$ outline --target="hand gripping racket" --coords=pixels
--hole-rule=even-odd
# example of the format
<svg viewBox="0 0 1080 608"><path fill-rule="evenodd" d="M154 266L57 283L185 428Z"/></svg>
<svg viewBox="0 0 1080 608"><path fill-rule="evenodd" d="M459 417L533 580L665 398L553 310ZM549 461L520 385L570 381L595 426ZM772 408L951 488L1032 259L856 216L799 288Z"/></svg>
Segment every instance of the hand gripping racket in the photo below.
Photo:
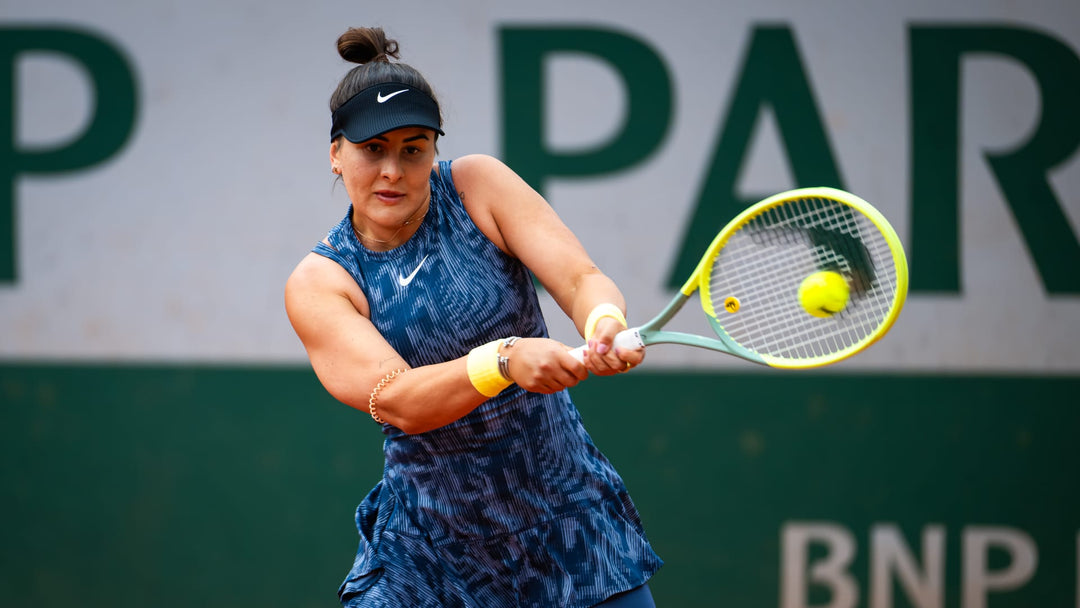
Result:
<svg viewBox="0 0 1080 608"><path fill-rule="evenodd" d="M908 282L907 262L900 239L883 215L859 197L833 188L804 188L777 194L746 209L720 231L685 284L666 308L646 324L619 332L614 346L632 348L661 343L689 345L727 353L753 362L779 368L809 368L835 363L859 352L883 336L892 327L905 301ZM690 298L696 290L715 338L662 329ZM570 352L580 360L584 357L584 345Z"/></svg>

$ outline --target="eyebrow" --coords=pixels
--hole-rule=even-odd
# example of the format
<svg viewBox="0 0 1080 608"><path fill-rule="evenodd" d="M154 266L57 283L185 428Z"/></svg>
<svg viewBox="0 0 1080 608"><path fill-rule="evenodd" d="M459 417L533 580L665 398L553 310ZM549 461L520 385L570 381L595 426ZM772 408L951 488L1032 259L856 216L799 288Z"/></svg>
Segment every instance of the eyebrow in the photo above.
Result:
<svg viewBox="0 0 1080 608"><path fill-rule="evenodd" d="M427 133L423 133L402 140L406 143L422 139L428 139ZM389 142L388 138L382 135L378 135L372 138L374 140L378 140L384 142Z"/></svg>

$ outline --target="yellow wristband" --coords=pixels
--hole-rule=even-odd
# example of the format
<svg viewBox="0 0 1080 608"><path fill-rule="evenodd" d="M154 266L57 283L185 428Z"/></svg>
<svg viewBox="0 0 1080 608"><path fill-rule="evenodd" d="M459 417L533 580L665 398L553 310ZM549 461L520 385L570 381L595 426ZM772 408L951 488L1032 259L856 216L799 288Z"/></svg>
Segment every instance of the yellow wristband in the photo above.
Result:
<svg viewBox="0 0 1080 608"><path fill-rule="evenodd" d="M595 307L590 313L586 322L584 335L587 340L591 339L597 324L600 319L606 317L610 317L619 321L625 329L627 325L625 317L620 309L612 303L603 303Z"/></svg>
<svg viewBox="0 0 1080 608"><path fill-rule="evenodd" d="M470 350L467 360L467 370L470 381L479 393L487 397L493 397L512 384L514 382L506 378L499 371L499 350L504 340L496 340Z"/></svg>

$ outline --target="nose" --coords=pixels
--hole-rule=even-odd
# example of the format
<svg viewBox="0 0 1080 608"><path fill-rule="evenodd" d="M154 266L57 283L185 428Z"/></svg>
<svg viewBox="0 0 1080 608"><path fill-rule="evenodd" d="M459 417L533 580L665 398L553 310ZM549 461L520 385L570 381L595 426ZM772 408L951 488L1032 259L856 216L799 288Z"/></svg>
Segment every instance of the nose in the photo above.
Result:
<svg viewBox="0 0 1080 608"><path fill-rule="evenodd" d="M391 182L395 182L401 177L403 173L401 165L398 159L392 155L387 155L387 157L383 159L380 169L380 176Z"/></svg>

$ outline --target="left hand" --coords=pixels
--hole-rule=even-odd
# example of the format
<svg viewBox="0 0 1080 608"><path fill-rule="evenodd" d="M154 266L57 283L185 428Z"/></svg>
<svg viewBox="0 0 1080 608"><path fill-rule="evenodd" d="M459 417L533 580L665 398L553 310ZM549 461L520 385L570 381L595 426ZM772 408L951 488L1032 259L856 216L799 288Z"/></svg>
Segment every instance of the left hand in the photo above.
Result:
<svg viewBox="0 0 1080 608"><path fill-rule="evenodd" d="M588 342L588 347L585 354L585 365L592 374L603 376L626 372L638 365L643 361L645 354L645 348L630 349L613 347L613 342L615 335L626 328L619 320L611 317L603 317L598 321L592 337Z"/></svg>

